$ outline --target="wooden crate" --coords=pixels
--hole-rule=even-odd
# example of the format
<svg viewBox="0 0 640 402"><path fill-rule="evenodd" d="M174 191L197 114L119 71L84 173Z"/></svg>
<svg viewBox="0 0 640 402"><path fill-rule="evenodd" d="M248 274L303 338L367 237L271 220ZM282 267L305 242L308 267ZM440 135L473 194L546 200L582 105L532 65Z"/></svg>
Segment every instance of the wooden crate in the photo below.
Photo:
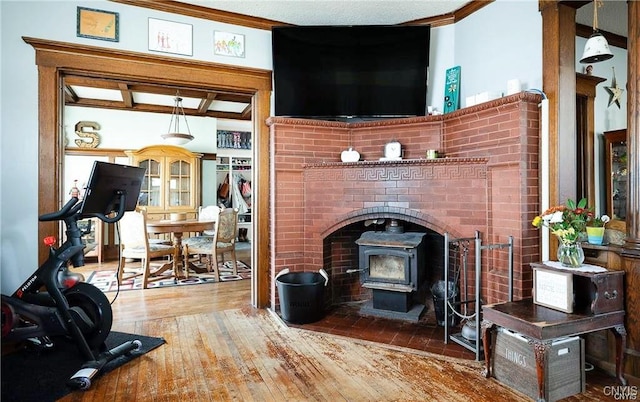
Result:
<svg viewBox="0 0 640 402"><path fill-rule="evenodd" d="M501 327L497 334L493 351L491 372L498 381L536 400L538 399L538 387L536 369L536 363L532 344L524 337ZM554 401L583 392L585 388L584 355L584 340L576 336L551 341L546 358L545 379L545 393L544 397L546 401Z"/></svg>

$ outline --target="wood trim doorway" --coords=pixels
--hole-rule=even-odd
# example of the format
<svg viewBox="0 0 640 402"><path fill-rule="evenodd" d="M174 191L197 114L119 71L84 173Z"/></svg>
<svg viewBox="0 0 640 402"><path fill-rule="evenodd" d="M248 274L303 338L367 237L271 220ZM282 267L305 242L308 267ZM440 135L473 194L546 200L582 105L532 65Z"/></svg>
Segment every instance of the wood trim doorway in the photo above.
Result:
<svg viewBox="0 0 640 402"><path fill-rule="evenodd" d="M254 179L259 184L254 187L254 227L255 239L252 254L254 274L252 281L252 306L267 307L269 296L269 252L268 248L269 240L269 195L268 191L269 175L269 129L265 122L270 113L271 71L159 56L141 53L32 38L23 36L24 41L35 48L38 71L39 165L38 215L57 210L61 206L62 196L60 181L62 174L63 147L62 124L62 77L66 74L84 75L95 77L134 79L139 81L233 92L252 95L252 122L254 135L253 156L257 167ZM39 239L50 233L57 233L56 222L40 222L38 228ZM48 251L44 245L39 246L39 263L46 259Z"/></svg>

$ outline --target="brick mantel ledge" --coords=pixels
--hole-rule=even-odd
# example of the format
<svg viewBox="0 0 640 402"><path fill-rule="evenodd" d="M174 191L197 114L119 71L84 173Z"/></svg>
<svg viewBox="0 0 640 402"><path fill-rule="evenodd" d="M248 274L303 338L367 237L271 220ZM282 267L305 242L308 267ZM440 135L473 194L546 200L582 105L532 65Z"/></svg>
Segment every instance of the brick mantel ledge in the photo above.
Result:
<svg viewBox="0 0 640 402"><path fill-rule="evenodd" d="M506 96L476 105L451 112L447 114L386 119L350 122L333 121L309 118L303 118L272 116L266 119L266 123L269 127L275 124L292 124L300 126L310 126L328 128L343 128L354 129L372 127L396 127L400 125L408 125L432 122L441 122L484 111L494 109L518 100L538 103L541 98L540 94L524 91L515 94Z"/></svg>
<svg viewBox="0 0 640 402"><path fill-rule="evenodd" d="M416 166L435 164L453 164L457 165L464 164L475 164L479 163L484 164L488 163L488 158L438 158L434 159L407 159L388 161L390 160L382 161L381 160L375 161L341 162L334 162L312 163L303 165L303 169L316 168L342 168L346 167L381 166L410 165L418 165Z"/></svg>

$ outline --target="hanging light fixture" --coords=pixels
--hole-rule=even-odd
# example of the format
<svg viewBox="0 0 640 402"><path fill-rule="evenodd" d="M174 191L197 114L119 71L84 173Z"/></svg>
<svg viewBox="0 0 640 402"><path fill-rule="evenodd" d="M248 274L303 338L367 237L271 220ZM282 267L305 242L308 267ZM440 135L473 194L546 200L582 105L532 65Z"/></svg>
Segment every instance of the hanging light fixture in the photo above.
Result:
<svg viewBox="0 0 640 402"><path fill-rule="evenodd" d="M598 30L597 13L597 9L603 5L602 0L594 0L593 8L594 6L593 33L588 40L585 45L584 51L580 63L586 64L599 62L607 60L613 57L613 55L609 48L607 40Z"/></svg>
<svg viewBox="0 0 640 402"><path fill-rule="evenodd" d="M175 103L172 112L168 133L160 136L168 143L174 145L183 145L193 140L194 138L191 134L182 104L182 99L179 95L179 91L177 91L175 99ZM180 117L183 117L187 130L186 134L180 132Z"/></svg>

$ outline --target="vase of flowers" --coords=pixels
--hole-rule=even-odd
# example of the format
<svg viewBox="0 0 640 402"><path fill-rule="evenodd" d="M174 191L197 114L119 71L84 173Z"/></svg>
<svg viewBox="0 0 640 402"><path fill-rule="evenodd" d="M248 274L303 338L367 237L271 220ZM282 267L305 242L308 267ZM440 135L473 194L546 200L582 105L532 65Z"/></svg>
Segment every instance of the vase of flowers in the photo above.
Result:
<svg viewBox="0 0 640 402"><path fill-rule="evenodd" d="M594 217L586 228L588 239L588 243L596 245L602 245L604 240L605 226L610 220L609 215L603 215L600 217Z"/></svg>
<svg viewBox="0 0 640 402"><path fill-rule="evenodd" d="M577 268L581 266L585 258L584 251L580 243L581 242L565 243L560 242L557 252L557 259L564 267Z"/></svg>
<svg viewBox="0 0 640 402"><path fill-rule="evenodd" d="M576 204L574 200L569 199L566 204L550 208L534 218L532 222L533 226L538 227L546 226L558 238L560 243L557 255L558 260L563 266L570 267L580 267L584 261L584 252L579 242L580 235L584 233L588 223L593 220L593 212L587 208L587 201L584 197Z"/></svg>

